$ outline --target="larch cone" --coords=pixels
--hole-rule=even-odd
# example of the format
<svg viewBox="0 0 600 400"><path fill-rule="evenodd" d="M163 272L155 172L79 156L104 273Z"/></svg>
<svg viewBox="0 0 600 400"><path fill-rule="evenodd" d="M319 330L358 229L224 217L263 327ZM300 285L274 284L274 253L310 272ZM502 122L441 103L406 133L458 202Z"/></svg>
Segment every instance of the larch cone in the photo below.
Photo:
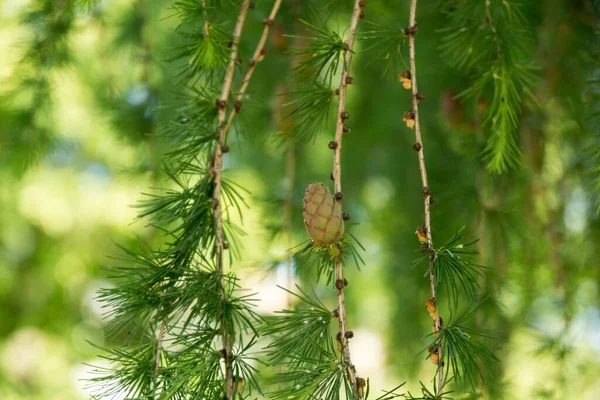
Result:
<svg viewBox="0 0 600 400"><path fill-rule="evenodd" d="M305 192L303 207L303 213L304 223L308 233L315 245L321 247L327 247L334 243L339 242L344 236L344 222L342 216L342 208L340 202L336 201L334 197L323 183L312 183L307 188Z"/></svg>

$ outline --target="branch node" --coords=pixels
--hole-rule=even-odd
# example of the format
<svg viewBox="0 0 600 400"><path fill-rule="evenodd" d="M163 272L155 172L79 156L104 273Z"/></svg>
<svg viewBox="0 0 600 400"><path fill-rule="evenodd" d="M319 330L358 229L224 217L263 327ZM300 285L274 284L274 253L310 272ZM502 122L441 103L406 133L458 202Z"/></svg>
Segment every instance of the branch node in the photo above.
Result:
<svg viewBox="0 0 600 400"><path fill-rule="evenodd" d="M419 242L424 243L428 243L427 232L427 228L424 226L419 226L415 232L417 235Z"/></svg>
<svg viewBox="0 0 600 400"><path fill-rule="evenodd" d="M234 108L237 113L239 113L242 107L242 102L240 100L236 100L234 104Z"/></svg>
<svg viewBox="0 0 600 400"><path fill-rule="evenodd" d="M266 48L262 48L260 52L257 60L259 61L259 62L264 60L264 58L268 51Z"/></svg>
<svg viewBox="0 0 600 400"><path fill-rule="evenodd" d="M431 318L435 321L439 318L439 314L437 311L437 306L435 298L431 297L426 301L425 305L428 312Z"/></svg>
<svg viewBox="0 0 600 400"><path fill-rule="evenodd" d="M408 37L408 35L412 36L417 33L417 26L418 26L415 22L415 24L405 29L404 28L404 32Z"/></svg>

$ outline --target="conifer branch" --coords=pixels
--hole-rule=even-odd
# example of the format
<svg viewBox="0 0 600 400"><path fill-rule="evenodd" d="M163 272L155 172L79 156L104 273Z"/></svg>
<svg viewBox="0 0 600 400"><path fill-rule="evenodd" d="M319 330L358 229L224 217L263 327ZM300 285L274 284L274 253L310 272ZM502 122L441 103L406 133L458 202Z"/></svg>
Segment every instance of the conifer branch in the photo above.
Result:
<svg viewBox="0 0 600 400"><path fill-rule="evenodd" d="M265 44L269 34L272 25L282 2L282 0L275 0L271 11L268 18L263 21L264 27L261 37L251 58L248 63L248 68L239 91L236 97L236 105L230 113L226 123L221 130L220 135L220 140L222 144L232 124L233 120L239 111L242 103L242 101L252 76L255 70L257 63L263 59L266 53Z"/></svg>
<svg viewBox="0 0 600 400"><path fill-rule="evenodd" d="M434 266L435 256L433 249L431 222L431 213L430 209L431 201L431 196L428 182L421 131L418 106L420 94L417 88L415 53L415 36L417 29L416 16L417 0L411 0L409 16L409 25L407 29L408 36L410 67L410 72L412 88L412 115L414 123L416 143L414 148L417 149L424 201L425 233L425 242L430 252L429 261L429 275L431 291L431 299L427 302L428 306L431 310L430 314L434 320L434 331L436 332L443 328L442 320L437 311L437 291ZM442 392L444 381L444 369L442 353L442 349L439 345L437 348L438 369L437 374L438 381L437 386L438 391Z"/></svg>
<svg viewBox="0 0 600 400"><path fill-rule="evenodd" d="M173 161L165 164L166 174L177 186L161 195L151 195L137 207L141 209L138 218L149 218L149 224L163 230L168 241L163 249L149 252L124 249L132 266L117 267L114 275L119 287L101 290L101 299L111 308L107 315L114 326L113 333L132 328L144 334L140 349L107 351L113 355L111 372L93 381L115 390L121 388L133 397L170 399L189 396L232 400L243 389L242 382L247 382L246 389L260 391L246 352L255 344L255 339L245 344L236 335L257 334L254 324L261 318L252 311L253 301L249 295L235 296L239 286L234 275L223 271L223 251L231 245L235 252L234 234L242 232L226 218L226 207L231 205L241 213L240 204L245 204L237 188L223 178L222 167L226 131L221 131L227 116L228 103L234 78L242 29L252 2L245 0L237 3L241 6L229 48L222 44L228 36L225 31L209 23L206 11L208 2L177 2L174 6L182 22L178 29L183 33L188 25L197 28L200 15L202 35L190 35L194 43L185 46L173 59L188 59L190 79L197 74L205 78L206 87L188 86L190 101L179 111L177 120L167 128L166 133L177 140L176 147L166 155ZM152 338L145 334L153 319L154 334ZM216 76L223 76L222 87L214 87ZM204 164L198 154L205 155L210 162ZM132 364L138 354L143 355L138 364ZM172 345L165 343L167 333ZM216 107L213 99L218 96Z"/></svg>
<svg viewBox="0 0 600 400"><path fill-rule="evenodd" d="M336 125L333 173L335 193L342 193L341 176L341 156L343 133L346 126L344 122L349 116L345 110L346 106L347 85L351 82L350 71L350 65L352 60L353 52L352 52L355 40L358 21L363 12L360 1L356 0L353 8L347 42L344 48L344 63L340 82ZM356 369L352 363L347 334L347 323L345 307L345 298L344 294L345 282L343 271L343 263L340 256L338 256L335 263L335 272L338 304L339 322L339 342L341 346L343 360L346 365L346 373L351 387L352 397L356 400L360 399L357 386L357 380Z"/></svg>
<svg viewBox="0 0 600 400"><path fill-rule="evenodd" d="M486 21L490 28L494 36L494 40L496 43L496 47L497 55L499 58L502 54L502 45L499 37L498 32L493 20L490 8L491 2L491 0L485 0L485 5Z"/></svg>
<svg viewBox="0 0 600 400"><path fill-rule="evenodd" d="M215 248L216 254L216 268L219 275L223 276L223 265L222 254L225 247L223 229L221 199L223 152L224 140L226 132L221 130L215 149L214 158L214 185L213 200L216 234ZM241 8L234 30L229 63L227 68L221 93L218 105L218 122L219 126L224 122L226 115L226 108L229 97L236 64L239 43L243 26L249 9L250 4L250 0L243 0ZM223 348L223 354L225 362L225 380L226 395L228 400L232 400L234 395L234 382L232 356L232 339L222 320L221 325L221 332ZM225 277L221 278L221 288L223 299L227 298Z"/></svg>
<svg viewBox="0 0 600 400"><path fill-rule="evenodd" d="M252 62L245 76L240 90L236 99L236 103L228 118L227 122L223 125L226 119L227 106L238 56L238 50L241 34L246 17L251 4L250 0L243 0L234 30L229 63L226 72L220 97L218 101L218 124L221 128L215 149L213 166L214 180L213 202L215 219L216 235L215 248L217 272L223 276L223 251L225 247L223 228L221 200L223 153L223 149L225 145L225 139L234 117L240 109L239 103L243 97L256 66L256 61ZM227 399L233 400L235 379L233 372L232 345L233 338L221 323L221 331L225 364L225 371ZM260 56L264 55L264 47L272 22L278 11L282 0L275 0L269 19L265 21L263 32L254 53L253 60L258 60ZM227 297L224 278L221 283L223 298Z"/></svg>
<svg viewBox="0 0 600 400"><path fill-rule="evenodd" d="M462 71L475 72L472 85L460 93L458 97L473 97L484 100L487 107L483 117L482 125L488 129L488 136L481 154L488 170L493 173L501 173L519 165L521 154L519 146L519 120L524 97L528 97L535 105L537 101L531 89L536 80L534 73L535 64L530 61L528 55L528 44L530 37L527 27L527 23L519 9L519 5L511 1L467 0L457 3L446 11L451 19L447 26L441 30L444 34L443 43L441 47L445 59L453 66ZM490 99L485 95L490 87L492 95Z"/></svg>

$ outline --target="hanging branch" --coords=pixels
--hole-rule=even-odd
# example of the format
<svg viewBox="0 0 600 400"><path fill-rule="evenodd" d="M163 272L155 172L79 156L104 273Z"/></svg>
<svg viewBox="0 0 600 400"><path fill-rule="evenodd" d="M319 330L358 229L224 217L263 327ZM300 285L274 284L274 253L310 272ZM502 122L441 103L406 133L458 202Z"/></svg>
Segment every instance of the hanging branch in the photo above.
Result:
<svg viewBox="0 0 600 400"><path fill-rule="evenodd" d="M215 246L216 256L216 261L218 272L222 274L222 254L224 247L224 240L220 199L222 183L222 170L224 141L227 133L223 128L220 132L213 156L214 160L211 173L214 174L215 183L213 195L213 200L215 212L216 240ZM226 119L227 105L229 98L236 62L238 55L238 48L242 30L250 4L250 0L244 0L235 25L231 48L230 56L220 96L217 102L218 110L218 125L221 126Z"/></svg>
<svg viewBox="0 0 600 400"><path fill-rule="evenodd" d="M419 238L430 252L429 261L429 275L431 291L431 297L427 303L427 307L434 321L434 331L436 332L443 328L442 320L437 310L437 288L435 276L435 254L432 249L433 249L431 222L431 213L430 208L432 199L428 183L419 116L418 103L424 97L417 89L415 54L415 35L417 31L416 14L417 0L411 0L410 8L409 23L407 30L409 47L410 69L410 77L412 89L412 111L405 115L405 119L414 122L415 134L416 142L413 147L417 152L422 185L422 192L424 199L424 209L425 225L418 228ZM433 351L432 355L434 362L437 358L438 372L437 370L438 380L437 385L438 391L442 391L444 380L444 369L441 346L437 346Z"/></svg>
<svg viewBox="0 0 600 400"><path fill-rule="evenodd" d="M409 25L405 32L408 37L410 69L399 76L404 88L412 90L412 110L405 113L403 118L408 128L415 128L415 143L412 148L417 151L424 203L424 225L417 228L417 235L421 245L421 251L428 254L418 259L417 263L427 259L431 296L426 303L427 310L433 321L432 341L428 349L428 357L437 367L434 383L435 399L442 399L449 391L444 391L446 384L451 381L462 389L470 389L474 391L478 382L477 377L491 376L491 371L479 367L497 359L491 351L479 341L484 338L493 339L494 333L484 329L474 329L470 327L482 302L463 310L462 315L444 324L438 310L440 291L445 294L451 312L458 310L460 294L464 293L471 304L479 298L480 285L478 280L483 274L483 266L476 264L473 259L478 252L472 248L477 239L464 243L464 227L457 229L453 237L442 246L437 249L433 247L431 220L431 206L433 200L428 182L420 124L419 102L426 97L418 91L415 56L415 36L417 32L416 14L417 0L411 0L409 16Z"/></svg>
<svg viewBox="0 0 600 400"><path fill-rule="evenodd" d="M459 71L468 73L472 84L457 96L462 98L473 97L486 100L487 107L481 124L488 130L487 140L481 154L488 170L493 173L501 173L519 165L521 155L519 145L519 120L523 103L526 98L534 104L538 102L532 92L533 85L537 80L534 74L536 67L530 60L528 45L530 37L527 27L527 23L515 1L467 0L462 2L445 5L441 9L449 16L449 21L441 31L444 35L441 49L444 60ZM484 95L489 92L493 93L489 99Z"/></svg>
<svg viewBox="0 0 600 400"><path fill-rule="evenodd" d="M361 6L364 2L356 0L353 8L347 42L344 48L344 61L338 93L338 101L337 118L335 136L335 141L330 144L334 151L333 175L336 201L342 201L343 195L341 181L341 156L343 133L349 129L345 124L345 120L349 118L349 113L345 111L346 105L347 86L353 83L353 78L349 75L352 58L357 26L359 18L364 17L364 13ZM346 371L351 385L352 395L355 400L360 398L357 390L357 381L356 370L351 360L351 356L348 341L351 332L347 330L344 289L346 285L343 272L343 263L340 256L338 256L335 263L335 272L338 303L339 325L339 332L338 336L342 351L343 359L347 367Z"/></svg>
<svg viewBox="0 0 600 400"><path fill-rule="evenodd" d="M241 101L245 93L256 66L256 60L262 60L266 52L265 45L271 26L283 0L275 0L272 10L268 18L263 20L264 28L252 58L249 62L249 66L237 96L233 109L230 113L226 123L225 123L228 102L238 55L238 48L242 30L247 14L252 2L248 0L244 0L239 13L233 35L230 58L225 77L220 97L217 103L218 109L218 124L221 128L214 154L213 174L215 178L214 185L213 200L216 230L216 240L215 244L217 272L223 276L223 262L222 255L226 245L224 241L221 200L223 153L229 150L224 141L234 118L241 109ZM221 331L225 363L227 399L232 400L234 393L234 380L232 360L232 338L222 324ZM226 295L224 276L222 282L223 297Z"/></svg>
<svg viewBox="0 0 600 400"><path fill-rule="evenodd" d="M223 263L222 256L225 245L223 232L222 209L221 203L222 171L224 140L227 132L221 129L214 153L214 162L212 172L214 175L214 181L213 202L216 233L215 250L217 274L221 276L221 289L223 297L227 298L225 277L223 273ZM225 120L228 101L238 55L238 48L242 30L251 2L248 0L244 0L241 7L235 26L232 40L230 57L223 84L220 97L217 103L218 109L218 125L221 126ZM232 339L228 331L223 323L221 323L221 331L223 350L223 354L225 362L226 394L228 400L232 400L234 393L234 380L232 360Z"/></svg>
<svg viewBox="0 0 600 400"><path fill-rule="evenodd" d="M243 0L229 48L224 44L231 38L216 24L210 25L206 13L208 1L193 3L178 1L173 6L182 21L177 29L191 42L178 49L175 59L186 61L182 82L187 103L176 110L177 118L165 127L165 136L174 141L174 148L167 153L166 174L176 186L161 195L150 195L138 205L138 218L148 218L149 224L163 230L167 241L160 250L143 249L129 250L124 248L126 265L111 269L117 287L101 290L100 297L109 310L111 333L132 332L141 338L120 348L103 350L111 364L111 368L96 368L101 377L92 379L103 397L123 392L128 397L162 399L195 397L232 399L246 387L250 393L260 390L248 351L256 342L255 338L243 344L242 334L257 336L255 325L261 319L253 310L255 300L249 295L235 295L239 288L238 279L231 273L224 273L223 252L241 231L222 215L230 204L239 210L244 201L238 191L222 175L223 156L228 150L225 141L227 130L223 130L237 61L240 38L248 10L254 6L251 1ZM214 77L223 76L222 86L216 89ZM198 23L198 14L203 17L201 32L194 30ZM266 35L259 42L259 52L263 51ZM242 86L245 92L249 79L248 74ZM276 11L282 0L277 0ZM214 99L219 91L216 106Z"/></svg>
<svg viewBox="0 0 600 400"><path fill-rule="evenodd" d="M286 368L277 373L276 380L283 385L270 395L274 399L307 398L338 399L343 387L347 397L357 400L368 396L368 386L366 380L357 376L351 357L348 341L354 334L348 329L344 293L345 287L348 283L343 274L344 260L350 258L359 266L363 261L358 252L359 243L349 234L345 232L344 222L350 218L349 214L342 212L341 160L342 134L351 130L345 123L349 116L346 107L347 86L353 83L350 70L358 20L364 18L365 1L357 0L353 6L346 42L337 33L302 22L309 27L309 37L294 36L305 39L304 44L296 53L301 58L294 70L298 81L305 84L302 88L292 93L295 99L287 103L292 108L285 118L294 118L295 125L306 127L305 122L317 119L322 122L326 116L324 102L314 102L313 94L330 98L338 94L335 139L329 143L329 148L334 151L331 179L335 181L333 195L324 183L311 183L305 191L303 210L304 223L310 239L304 243L295 256L303 268L317 267L317 279L324 277L328 284L334 283L337 290L337 308L331 311L321 306L321 313L312 312L321 301L307 296L298 288L302 295L290 292L300 300L294 310L282 310L280 316L268 319L265 334L275 337L266 350L272 364L277 365L285 362ZM328 332L330 321L337 317L339 330L336 336L337 348ZM338 70L342 66L340 86L333 91L329 85Z"/></svg>
<svg viewBox="0 0 600 400"><path fill-rule="evenodd" d="M244 96L251 78L258 62L262 61L267 52L265 45L270 29L273 25L275 17L283 0L275 0L274 4L269 17L263 20L264 28L261 37L252 57L248 62L249 67L246 73L239 91L236 97L234 107L230 113L226 123L220 131L220 143L224 142L226 136L232 124L233 120L242 107L242 100Z"/></svg>

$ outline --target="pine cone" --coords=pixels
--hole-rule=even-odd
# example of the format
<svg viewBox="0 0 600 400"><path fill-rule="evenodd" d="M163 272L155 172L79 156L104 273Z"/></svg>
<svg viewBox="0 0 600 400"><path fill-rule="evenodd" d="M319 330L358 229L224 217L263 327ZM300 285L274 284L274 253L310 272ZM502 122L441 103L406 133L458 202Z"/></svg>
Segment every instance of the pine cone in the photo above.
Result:
<svg viewBox="0 0 600 400"><path fill-rule="evenodd" d="M308 233L315 245L321 247L327 247L332 244L341 240L344 235L344 225L341 204L337 201L324 184L320 183L312 183L307 188L305 192L303 211L304 223Z"/></svg>

